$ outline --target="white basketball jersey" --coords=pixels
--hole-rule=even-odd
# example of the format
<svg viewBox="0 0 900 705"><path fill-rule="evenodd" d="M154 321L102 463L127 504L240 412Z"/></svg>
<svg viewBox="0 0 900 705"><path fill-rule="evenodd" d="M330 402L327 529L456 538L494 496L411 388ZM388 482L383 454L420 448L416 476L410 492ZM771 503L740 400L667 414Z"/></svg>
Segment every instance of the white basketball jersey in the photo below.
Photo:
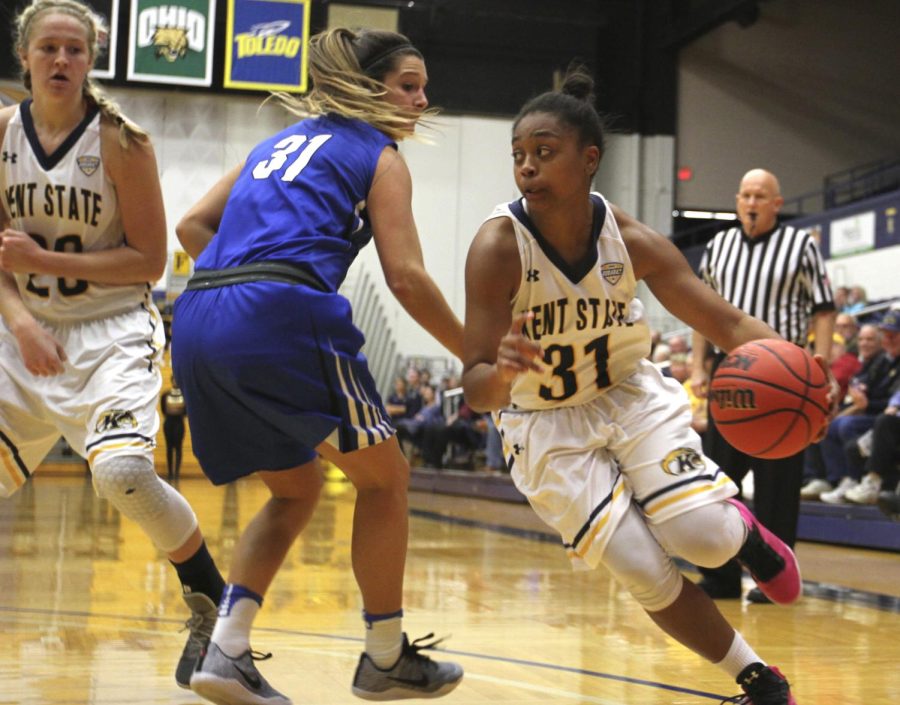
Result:
<svg viewBox="0 0 900 705"><path fill-rule="evenodd" d="M10 221L10 228L28 233L44 248L57 252L81 252L102 250L124 246L125 240L114 184L106 177L101 152L99 112L93 108L54 153L47 156L40 143L30 115L30 99L19 106L8 125L0 152L3 156L0 171L0 201ZM40 274L16 274L15 278L24 303L33 314L48 321L72 321L94 319L127 311L149 299L150 284L112 285Z"/></svg>
<svg viewBox="0 0 900 705"><path fill-rule="evenodd" d="M527 410L584 404L634 373L639 361L650 353L650 332L642 318L643 306L635 297L636 282L628 253L608 203L600 194L590 194L595 209L592 233L596 246L583 261L573 266L567 263L542 236L528 217L522 200L499 205L489 218L506 217L512 220L520 254L522 277L512 303L513 314L534 311L534 318L526 323L524 333L542 346L547 370L543 375L531 372L518 376L511 389L511 401L516 406Z"/></svg>

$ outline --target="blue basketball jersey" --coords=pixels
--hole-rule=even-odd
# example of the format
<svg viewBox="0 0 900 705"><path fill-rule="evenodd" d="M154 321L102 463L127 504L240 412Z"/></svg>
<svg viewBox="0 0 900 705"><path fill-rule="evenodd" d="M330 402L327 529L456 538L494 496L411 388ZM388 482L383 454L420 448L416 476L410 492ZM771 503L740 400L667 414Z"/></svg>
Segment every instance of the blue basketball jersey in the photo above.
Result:
<svg viewBox="0 0 900 705"><path fill-rule="evenodd" d="M218 231L197 261L197 272L175 304L172 328L173 368L185 395L195 453L206 475L218 485L262 469L277 470L299 466L315 458L317 446L324 441L345 453L388 440L394 433L363 352L364 335L353 324L350 302L337 291L357 253L372 237L365 206L380 154L395 142L366 123L330 115L300 121L254 148L230 193ZM293 277L298 269L318 281Z"/></svg>
<svg viewBox="0 0 900 705"><path fill-rule="evenodd" d="M372 237L365 206L379 157L386 146L397 146L390 138L366 123L333 115L326 115L302 120L256 146L250 154L232 190L217 233L196 262L197 269L218 270L255 262L287 262L300 265L312 273L331 291L337 291L359 251Z"/></svg>

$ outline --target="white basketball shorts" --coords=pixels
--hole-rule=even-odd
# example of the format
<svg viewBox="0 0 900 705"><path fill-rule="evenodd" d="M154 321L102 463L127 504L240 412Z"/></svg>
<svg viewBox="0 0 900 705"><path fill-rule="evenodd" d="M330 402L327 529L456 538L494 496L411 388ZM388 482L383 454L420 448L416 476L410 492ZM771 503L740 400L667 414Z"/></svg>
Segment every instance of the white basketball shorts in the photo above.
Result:
<svg viewBox="0 0 900 705"><path fill-rule="evenodd" d="M51 377L36 377L25 368L16 340L0 319L0 496L10 496L27 480L62 435L73 449L93 465L100 455L140 454L152 458L159 421L156 409L161 385L159 367L165 340L161 316L153 305L143 304L129 312L92 321L61 324L44 324L66 351L68 357L63 374Z"/></svg>
<svg viewBox="0 0 900 705"><path fill-rule="evenodd" d="M654 365L643 360L634 374L586 404L545 410L505 409L494 416L503 439L504 452L515 484L544 521L559 532L574 568L596 568L612 535L630 503L635 502L650 524L658 523L703 505L737 495L737 487L711 459L703 455L699 436L690 428L691 414L687 394L676 380L664 377Z"/></svg>

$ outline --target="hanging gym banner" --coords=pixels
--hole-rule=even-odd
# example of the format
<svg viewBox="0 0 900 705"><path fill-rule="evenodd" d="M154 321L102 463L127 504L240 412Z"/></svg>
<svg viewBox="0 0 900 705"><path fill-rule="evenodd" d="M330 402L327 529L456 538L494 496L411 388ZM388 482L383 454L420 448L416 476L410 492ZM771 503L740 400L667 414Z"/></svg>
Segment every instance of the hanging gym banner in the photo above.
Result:
<svg viewBox="0 0 900 705"><path fill-rule="evenodd" d="M223 84L225 88L294 92L305 92L307 87L307 53L309 36L310 0L229 0L226 34L225 70Z"/></svg>
<svg viewBox="0 0 900 705"><path fill-rule="evenodd" d="M99 50L90 75L94 78L111 79L115 77L116 57L118 33L119 0L87 0L86 4L99 16L107 32L98 36Z"/></svg>
<svg viewBox="0 0 900 705"><path fill-rule="evenodd" d="M212 82L212 60L215 14L215 0L173 0L166 2L159 0L131 0L129 40L128 79L157 83L203 86L210 86Z"/></svg>

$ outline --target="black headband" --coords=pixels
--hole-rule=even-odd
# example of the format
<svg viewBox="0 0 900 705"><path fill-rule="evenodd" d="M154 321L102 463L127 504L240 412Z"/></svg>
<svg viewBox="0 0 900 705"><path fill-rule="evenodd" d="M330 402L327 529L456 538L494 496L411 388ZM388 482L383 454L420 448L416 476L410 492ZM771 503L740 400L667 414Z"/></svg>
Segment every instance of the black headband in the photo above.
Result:
<svg viewBox="0 0 900 705"><path fill-rule="evenodd" d="M418 53L414 46L410 42L406 42L401 44L393 46L382 51L371 57L361 64L361 68L365 71L389 56L399 51L408 50Z"/></svg>

